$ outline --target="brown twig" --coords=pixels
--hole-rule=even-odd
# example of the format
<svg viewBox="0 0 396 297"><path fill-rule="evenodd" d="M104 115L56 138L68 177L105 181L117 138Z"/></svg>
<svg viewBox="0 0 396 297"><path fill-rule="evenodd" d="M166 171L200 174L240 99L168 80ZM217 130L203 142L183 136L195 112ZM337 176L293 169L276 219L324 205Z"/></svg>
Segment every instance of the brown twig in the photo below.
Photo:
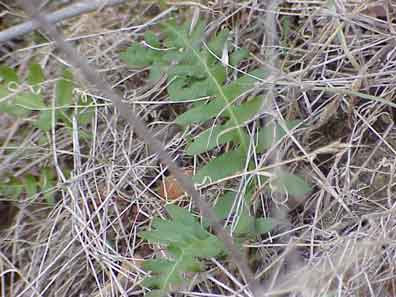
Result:
<svg viewBox="0 0 396 297"><path fill-rule="evenodd" d="M49 14L46 17L49 23L54 24L73 17L96 10L97 9L103 7L113 6L121 4L128 0L91 0L89 1L74 4ZM32 21L28 21L9 28L5 30L0 32L0 43L8 41L12 39L28 33L32 32L38 28L39 26Z"/></svg>
<svg viewBox="0 0 396 297"><path fill-rule="evenodd" d="M126 104L122 102L122 99L98 73L93 69L86 62L64 39L62 35L55 27L51 25L46 16L40 13L34 3L36 1L21 0L20 2L26 12L31 14L34 22L45 31L54 41L60 51L64 53L71 65L80 71L84 78L91 84L99 90L108 98L110 98L117 111L129 124L154 153L158 154L159 158L189 195L200 210L202 215L209 220L218 237L223 241L228 251L233 262L237 265L239 270L244 277L250 289L254 295L258 294L259 285L248 265L246 260L234 243L232 238L224 229L211 208L201 197L190 177L186 176L179 168L163 148L164 147L158 140L153 137L144 124Z"/></svg>

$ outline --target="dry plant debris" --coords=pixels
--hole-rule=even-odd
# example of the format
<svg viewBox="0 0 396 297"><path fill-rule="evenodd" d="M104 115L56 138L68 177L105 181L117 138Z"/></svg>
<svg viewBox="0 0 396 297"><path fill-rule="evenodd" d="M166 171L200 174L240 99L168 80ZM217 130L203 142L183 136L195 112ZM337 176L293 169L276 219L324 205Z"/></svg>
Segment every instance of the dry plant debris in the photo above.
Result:
<svg viewBox="0 0 396 297"><path fill-rule="evenodd" d="M65 21L60 27L88 59L159 136L166 135L164 146L184 168L192 166L196 169L228 148L219 146L204 154L191 157L184 153L188 139L193 139L212 124L194 125L185 130L170 134L170 122L187 109L189 103L170 104L167 97L165 81L149 82L147 69L130 69L119 58L119 54L134 42L140 42L148 28L155 30L156 16L193 19L197 8L207 23L205 32L216 32L224 28L230 29L233 47L246 47L254 56L238 69L244 71L253 65L270 69L274 75L253 90L258 94L273 88L272 112L260 112L255 116L263 123L298 120L299 124L261 154L252 153L256 166L254 170L247 168L226 181L222 180L200 188L211 205L221 205L221 195L230 189L235 193L224 219L233 227L240 221L248 179L267 172L262 168L284 168L303 175L314 187L297 206L288 208L289 197L272 193L264 186L256 188L254 202L249 212L254 217L276 217L280 222L273 230L243 242L251 267L264 285L263 296L395 296L395 175L396 135L394 102L396 86L394 76L396 68L395 33L395 5L390 1L284 1L273 11L262 1L165 1L161 4L137 1ZM144 260L167 256L160 246L148 244L137 235L150 225L154 216L165 217L166 199L158 199L157 185L163 185L158 195L173 200L184 194L170 175L163 179L165 171L130 127L113 113L107 98L82 84L73 89L73 97L89 99L93 114L86 126L72 120L69 127L66 120L44 133L27 127L37 118L38 112L17 120L4 114L0 115L0 171L8 177L15 176L10 182L25 181L27 175L37 178L42 167L52 167L56 173L57 182L48 190L55 193L55 205L47 205L42 195L31 200L27 186L15 201L10 202L2 187L0 215L2 219L0 246L0 296L143 296L146 291L141 284L146 275L141 265ZM42 85L45 103L51 103L54 81L61 77L59 69L68 66L61 55L42 37L34 35L1 47L1 62L15 68L21 77L26 76L31 59L42 66L46 77ZM243 280L231 263L220 258L205 261L206 271L191 275L191 282L177 289L181 296L249 296ZM269 44L269 33L263 19L274 12L276 21L276 44ZM179 203L199 217L187 199ZM277 57L271 66L266 59L270 49ZM72 119L78 109L73 104L67 115ZM255 139L255 127L248 126L251 139ZM11 14L19 12L5 3ZM173 15L166 10L173 6ZM230 71L230 78L238 73Z"/></svg>
<svg viewBox="0 0 396 297"><path fill-rule="evenodd" d="M185 194L185 192L181 185L177 182L176 178L172 175L170 175L165 177L161 184L159 188L159 195L163 198L167 200L174 200L179 198ZM192 172L193 173L191 169L185 169L184 171L186 175L191 176L192 176Z"/></svg>

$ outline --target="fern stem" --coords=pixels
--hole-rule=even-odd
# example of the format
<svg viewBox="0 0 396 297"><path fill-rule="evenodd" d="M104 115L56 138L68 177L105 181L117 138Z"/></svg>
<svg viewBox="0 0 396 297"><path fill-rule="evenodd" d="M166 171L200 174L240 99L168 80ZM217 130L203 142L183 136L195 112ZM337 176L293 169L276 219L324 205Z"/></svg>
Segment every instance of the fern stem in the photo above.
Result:
<svg viewBox="0 0 396 297"><path fill-rule="evenodd" d="M213 82L221 98L224 102L228 112L231 120L235 126L238 132L238 136L243 152L247 153L248 149L248 145L244 136L236 115L233 110L229 106L229 101L222 87L219 83L214 76L205 60L202 56L191 44L188 39L187 39L177 30L173 26L169 26L169 29L180 38L182 39L187 48L191 50L194 55L204 67L206 72L207 72L208 76Z"/></svg>

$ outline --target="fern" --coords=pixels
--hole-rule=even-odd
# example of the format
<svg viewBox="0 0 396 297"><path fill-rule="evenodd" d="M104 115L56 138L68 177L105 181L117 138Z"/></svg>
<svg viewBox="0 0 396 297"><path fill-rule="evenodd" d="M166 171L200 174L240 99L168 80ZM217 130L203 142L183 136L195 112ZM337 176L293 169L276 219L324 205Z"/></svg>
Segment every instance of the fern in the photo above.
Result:
<svg viewBox="0 0 396 297"><path fill-rule="evenodd" d="M198 124L203 123L211 119L221 117L226 120L224 124L217 124L202 132L186 149L186 153L190 155L197 155L212 149L219 145L232 142L235 146L235 150L229 152L232 156L236 156L239 160L238 165L225 171L223 175L216 176L216 178L222 178L243 168L249 142L249 138L243 127L260 109L263 99L259 97L248 98L242 102L237 98L245 92L254 87L255 83L266 76L266 72L261 70L255 70L238 78L233 81L227 82L227 67L221 63L217 57L221 56L224 48L227 48L228 32L222 31L211 39L206 47L204 41L204 24L199 22L191 32L189 23L178 26L173 22L163 25L164 40L162 44L165 48L161 49L161 41L152 33L145 33L145 44L134 44L125 52L121 54L121 58L130 66L151 66L149 79L157 79L162 75L167 75L168 85L167 91L172 102L180 102L184 100L194 101L191 109L175 118L175 122L180 125ZM235 66L248 56L248 51L241 49L231 53L230 61ZM198 173L195 177L195 181L199 183L203 181L202 174ZM199 99L207 97L212 99L207 103ZM215 176L209 176L213 180Z"/></svg>
<svg viewBox="0 0 396 297"><path fill-rule="evenodd" d="M215 236L205 230L209 225L205 222L201 225L190 212L174 205L169 205L165 208L172 218L169 221L155 218L152 223L151 230L140 232L141 237L151 243L162 245L167 252L168 259L159 258L145 261L143 265L144 269L151 272L151 275L144 280L144 285L152 290L149 296L161 296L175 288L179 285L185 283L185 274L188 272L198 272L203 271L204 267L201 259L214 257L227 254L225 248L222 242ZM240 216L233 232L236 236L241 247L243 241L264 233L270 232L275 225L274 220L263 218L256 218L250 215L245 209ZM235 198L235 193L228 191L225 195L215 207L215 211L219 219L225 219L231 212L232 204Z"/></svg>
<svg viewBox="0 0 396 297"><path fill-rule="evenodd" d="M149 80L155 81L165 75L167 79L167 91L170 102L179 103L186 101L191 102L191 108L176 117L175 123L184 126L195 124L204 124L210 120L214 121L211 127L203 131L188 144L184 152L189 155L200 155L221 145L230 144L227 151L209 161L192 177L195 183L202 183L207 180L216 181L241 171L247 166L254 169L254 163L247 161L250 138L245 127L261 109L263 98L246 96L256 83L267 76L266 71L255 69L232 80L227 78L228 65L224 65L218 57L229 51L228 39L229 31L222 31L210 39L207 44L204 42L205 24L199 21L192 29L188 21L179 27L174 21L161 26L163 35L161 41L153 32L145 32L143 43L135 43L120 55L122 60L132 67L150 67ZM146 262L145 269L151 272L151 277L145 278L145 285L153 290L151 294L157 296L167 293L176 285L182 283L186 272L193 272L202 270L202 264L199 259L217 256L224 252L218 240L203 228L209 225L204 221L202 225L198 224L190 213L175 206L168 206L167 209L173 220L166 221L155 218L152 225L152 230L141 233L143 239L165 246L168 253L168 259L154 259ZM245 240L270 231L276 225L273 220L265 218L257 218L249 213L252 194L257 186L254 178L248 184L244 206L236 213L231 210L236 197L233 192L228 192L218 200L215 209L218 218L223 219L230 215L237 216L236 224L226 227L240 240ZM273 191L294 195L303 195L311 189L301 177L283 172L278 176L271 178L268 183ZM278 123L274 122L256 130L255 149L257 153L263 153L275 142L280 141L287 133ZM250 55L244 48L231 52L229 60L231 65L235 67ZM293 129L299 122L292 121L284 123L287 129Z"/></svg>
<svg viewBox="0 0 396 297"><path fill-rule="evenodd" d="M141 237L153 243L161 244L165 246L168 253L169 259L156 259L145 261L144 266L146 270L151 271L151 277L145 278L144 285L153 289L150 296L161 296L172 289L172 286L176 286L181 284L185 281L183 275L187 272L197 272L203 270L203 264L199 261L202 258L214 257L226 252L222 242L203 228L190 213L182 208L172 205L170 205L166 208L172 219L170 220L154 219L152 225L152 230L139 233Z"/></svg>

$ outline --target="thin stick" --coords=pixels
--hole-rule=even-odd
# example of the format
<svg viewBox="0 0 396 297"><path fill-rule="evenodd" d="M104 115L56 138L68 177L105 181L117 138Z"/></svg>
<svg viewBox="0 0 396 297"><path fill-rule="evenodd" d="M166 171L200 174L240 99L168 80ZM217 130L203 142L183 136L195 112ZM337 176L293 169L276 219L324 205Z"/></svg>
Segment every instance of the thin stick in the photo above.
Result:
<svg viewBox="0 0 396 297"><path fill-rule="evenodd" d="M49 23L54 24L73 17L78 16L82 14L90 12L102 7L115 6L127 2L127 0L90 0L88 1L82 2L71 5L47 15L46 18ZM32 21L28 21L23 23L9 28L5 30L0 32L0 43L5 42L22 35L32 32L37 29L38 29L38 25Z"/></svg>
<svg viewBox="0 0 396 297"><path fill-rule="evenodd" d="M158 154L159 158L175 177L179 183L190 196L201 212L201 213L210 223L217 235L224 243L229 252L231 260L236 264L240 272L245 279L252 293L256 296L258 296L259 285L248 265L245 257L239 250L234 243L232 238L225 230L208 203L203 199L201 199L199 192L196 190L191 178L185 175L163 148L164 146L156 139L151 134L145 125L122 99L100 75L93 69L86 62L64 39L61 33L55 27L51 25L47 18L38 11L34 4L35 1L22 0L21 3L26 13L31 13L33 21L37 23L37 26L43 28L50 38L54 39L55 43L60 51L64 53L69 62L75 69L79 69L84 78L91 84L99 90L108 98L110 98L117 111L129 124L131 128L133 127L138 136L142 138L152 152Z"/></svg>

